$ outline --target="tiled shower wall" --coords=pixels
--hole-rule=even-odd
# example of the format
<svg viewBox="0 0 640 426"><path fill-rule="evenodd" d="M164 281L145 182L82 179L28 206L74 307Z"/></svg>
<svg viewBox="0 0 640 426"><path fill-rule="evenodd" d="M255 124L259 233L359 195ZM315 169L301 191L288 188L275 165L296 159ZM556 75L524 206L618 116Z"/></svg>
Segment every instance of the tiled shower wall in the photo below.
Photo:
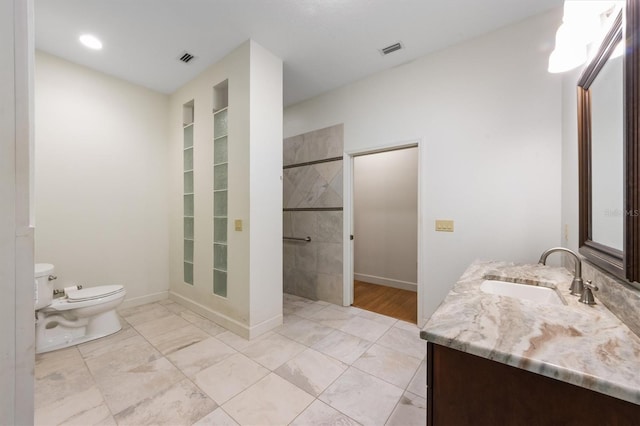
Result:
<svg viewBox="0 0 640 426"><path fill-rule="evenodd" d="M312 242L283 240L283 278L284 292L316 300L321 300L342 305L343 295L343 160L343 125L341 124L285 139L283 143L283 192L283 232L285 237L305 238L310 236Z"/></svg>

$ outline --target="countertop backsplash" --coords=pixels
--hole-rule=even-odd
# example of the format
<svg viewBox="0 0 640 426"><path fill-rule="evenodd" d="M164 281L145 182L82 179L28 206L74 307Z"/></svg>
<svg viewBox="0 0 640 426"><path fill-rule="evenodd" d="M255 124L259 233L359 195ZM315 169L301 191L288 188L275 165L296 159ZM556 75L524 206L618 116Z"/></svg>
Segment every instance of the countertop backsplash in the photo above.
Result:
<svg viewBox="0 0 640 426"><path fill-rule="evenodd" d="M593 293L597 303L602 303L615 315L634 333L640 337L640 291L604 272L583 258L582 266L583 278L598 286L599 290Z"/></svg>

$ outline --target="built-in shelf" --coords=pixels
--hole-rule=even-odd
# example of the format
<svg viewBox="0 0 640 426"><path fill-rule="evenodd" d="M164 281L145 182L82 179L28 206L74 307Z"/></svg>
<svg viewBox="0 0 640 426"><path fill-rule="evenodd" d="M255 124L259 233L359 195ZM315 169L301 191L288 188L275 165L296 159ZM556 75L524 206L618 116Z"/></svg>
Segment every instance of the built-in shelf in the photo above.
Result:
<svg viewBox="0 0 640 426"><path fill-rule="evenodd" d="M214 105L213 119L214 123L213 178L213 198L214 202L213 209L214 232L213 239L213 294L223 297L227 297L228 234L228 80L215 86L213 91Z"/></svg>
<svg viewBox="0 0 640 426"><path fill-rule="evenodd" d="M194 154L194 141L193 137L194 125L194 102L191 101L183 105L183 236L184 240L183 253L183 277L185 284L194 285L194 238L195 232L194 227L195 205L194 180L194 168L193 164Z"/></svg>

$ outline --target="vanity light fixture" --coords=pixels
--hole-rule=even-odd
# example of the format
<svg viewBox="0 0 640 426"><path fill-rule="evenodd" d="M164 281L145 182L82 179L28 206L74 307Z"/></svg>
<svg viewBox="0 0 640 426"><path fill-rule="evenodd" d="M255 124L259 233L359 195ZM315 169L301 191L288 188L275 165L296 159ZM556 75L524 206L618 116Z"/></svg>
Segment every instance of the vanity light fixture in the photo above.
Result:
<svg viewBox="0 0 640 426"><path fill-rule="evenodd" d="M549 59L548 72L553 73L559 73L567 71L577 67L585 62L587 58L587 48L585 43L576 36L576 35L566 23L563 23L556 32L556 43L554 51L550 54Z"/></svg>
<svg viewBox="0 0 640 426"><path fill-rule="evenodd" d="M101 50L103 46L101 41L97 38L94 36L90 34L84 34L79 37L79 41L85 46L91 49L96 50Z"/></svg>
<svg viewBox="0 0 640 426"><path fill-rule="evenodd" d="M558 73L568 71L585 63L587 59L587 50L589 45L602 36L602 30L606 31L610 23L610 19L623 5L624 1L575 0L565 0L564 5L563 22L556 34L556 42L554 51L549 56L548 73Z"/></svg>

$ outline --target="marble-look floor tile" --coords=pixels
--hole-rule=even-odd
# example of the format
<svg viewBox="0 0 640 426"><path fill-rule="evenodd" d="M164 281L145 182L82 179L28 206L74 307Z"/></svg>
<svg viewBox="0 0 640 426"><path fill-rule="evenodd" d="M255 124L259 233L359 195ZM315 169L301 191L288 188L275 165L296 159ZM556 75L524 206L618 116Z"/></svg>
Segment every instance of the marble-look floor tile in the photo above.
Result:
<svg viewBox="0 0 640 426"><path fill-rule="evenodd" d="M338 329L343 326L346 322L359 314L361 312L353 310L349 307L342 307L331 305L317 312L310 316L311 320L318 322L323 325L333 328Z"/></svg>
<svg viewBox="0 0 640 426"><path fill-rule="evenodd" d="M118 425L124 426L129 425L133 426L150 425L182 425L189 426L208 413L217 408L216 403L209 398L189 380L184 379L171 387L128 408L115 415Z"/></svg>
<svg viewBox="0 0 640 426"><path fill-rule="evenodd" d="M314 304L315 302L311 300L292 294L288 293L283 293L283 303L289 306L300 306L310 304Z"/></svg>
<svg viewBox="0 0 640 426"><path fill-rule="evenodd" d="M252 341L250 345L245 348L241 352L250 358L271 370L274 370L298 354L306 349L306 347L286 337L275 333L267 339L260 339L256 341Z"/></svg>
<svg viewBox="0 0 640 426"><path fill-rule="evenodd" d="M419 338L419 333L411 331L395 326L389 329L377 342L380 345L397 350L414 357L421 359L426 358L426 341Z"/></svg>
<svg viewBox="0 0 640 426"><path fill-rule="evenodd" d="M307 321L302 317L301 317L294 315L283 315L283 324L280 326L271 331L278 332L287 325L290 325L294 323L302 321Z"/></svg>
<svg viewBox="0 0 640 426"><path fill-rule="evenodd" d="M164 357L147 363L143 364L124 372L113 371L96 378L98 386L101 390L107 404L113 413L116 414L172 386L176 383L184 379L184 375Z"/></svg>
<svg viewBox="0 0 640 426"><path fill-rule="evenodd" d="M426 394L426 363L421 361L414 375L408 378L410 365L397 360L424 360L427 350L416 326L353 307L344 307L285 294L283 310L288 312L281 327L252 340L243 339L173 301L168 300L121 310L123 329L116 334L71 348L36 356L36 424L111 425L118 420L120 424L195 424L203 425L282 424L293 421L294 425L336 424L345 425L388 423L393 424L416 424L425 418L424 401ZM388 402L397 387L390 383L401 385L408 383L407 390L391 409ZM378 338L382 326L388 328L375 344L361 337ZM150 341L167 354L165 359Z"/></svg>
<svg viewBox="0 0 640 426"><path fill-rule="evenodd" d="M192 425L194 426L239 426L237 422L232 418L220 407L215 410L204 417L197 422Z"/></svg>
<svg viewBox="0 0 640 426"><path fill-rule="evenodd" d="M320 395L319 399L364 425L383 425L395 407L403 393L403 390L382 380L361 371L355 368L351 367Z"/></svg>
<svg viewBox="0 0 640 426"><path fill-rule="evenodd" d="M308 319L312 319L313 315L327 308L327 306L322 304L318 304L312 303L314 304L307 304L301 307L295 311L295 315Z"/></svg>
<svg viewBox="0 0 640 426"><path fill-rule="evenodd" d="M283 305L283 318L291 317L295 317L295 312L301 308L297 307L294 307L289 305L285 305L284 307ZM293 292L293 290L295 286L296 285L286 278L285 277L284 283L285 288L287 288L287 286L291 286ZM286 275L289 271L285 270L284 274Z"/></svg>
<svg viewBox="0 0 640 426"><path fill-rule="evenodd" d="M250 345L259 340L268 339L275 334L271 331L270 331L251 340L245 339L230 331L226 331L214 337L237 350L241 351L245 349Z"/></svg>
<svg viewBox="0 0 640 426"><path fill-rule="evenodd" d="M238 353L233 355L214 365L203 370L196 374L194 382L211 398L220 405L224 403L234 396L246 389L268 374L270 371L243 355Z"/></svg>
<svg viewBox="0 0 640 426"><path fill-rule="evenodd" d="M362 317L363 316L357 316L352 318L340 327L341 331L348 333L366 340L374 342L380 338L390 327L389 325L385 325Z"/></svg>
<svg viewBox="0 0 640 426"><path fill-rule="evenodd" d="M74 347L61 351L38 355L35 368L35 380L34 403L36 408L47 407L54 405L59 402L70 396L89 389L95 386L95 382L89 371L85 365L77 349Z"/></svg>
<svg viewBox="0 0 640 426"><path fill-rule="evenodd" d="M426 424L426 401L424 398L414 395L409 392L405 392L398 403L393 412L386 423L389 426L422 426Z"/></svg>
<svg viewBox="0 0 640 426"><path fill-rule="evenodd" d="M143 305L138 307L126 309L119 312L120 314L130 325L135 326L150 321L172 315L174 314L164 306L153 303L154 304Z"/></svg>
<svg viewBox="0 0 640 426"><path fill-rule="evenodd" d="M280 328L276 332L307 346L311 346L334 331L334 329L306 319L300 318L299 320L289 321Z"/></svg>
<svg viewBox="0 0 640 426"><path fill-rule="evenodd" d="M44 377L63 369L75 366L82 362L82 358L76 346L36 355L35 360L35 377L36 379Z"/></svg>
<svg viewBox="0 0 640 426"><path fill-rule="evenodd" d="M223 405L223 409L241 425L279 425L288 424L306 408L315 398L272 372L267 376Z"/></svg>
<svg viewBox="0 0 640 426"><path fill-rule="evenodd" d="M216 336L226 331L226 329L212 321L197 314L189 310L185 310L180 313L180 316L212 336Z"/></svg>
<svg viewBox="0 0 640 426"><path fill-rule="evenodd" d="M421 328L419 327L414 323L409 322L402 320L398 320L394 325L395 327L403 329L419 335Z"/></svg>
<svg viewBox="0 0 640 426"><path fill-rule="evenodd" d="M399 387L405 389L415 374L422 360L374 343L353 365L353 366Z"/></svg>
<svg viewBox="0 0 640 426"><path fill-rule="evenodd" d="M65 392L67 394L62 398L58 398L53 402L47 405L36 407L34 414L34 425L56 425L65 424L90 425L107 424L111 421L115 424L109 410L104 403L103 397L98 388L94 385L84 390L79 390L73 393ZM55 389L50 390L55 393Z"/></svg>
<svg viewBox="0 0 640 426"><path fill-rule="evenodd" d="M356 361L372 344L372 342L351 335L338 330L337 330L312 346L312 348L337 359L349 365Z"/></svg>
<svg viewBox="0 0 640 426"><path fill-rule="evenodd" d="M78 414L59 424L59 426L116 426L117 424L108 407L104 404Z"/></svg>
<svg viewBox="0 0 640 426"><path fill-rule="evenodd" d="M184 311L188 310L188 308L175 302L171 301L168 302L170 303L164 303L163 306L164 306L169 310L175 314L178 314Z"/></svg>
<svg viewBox="0 0 640 426"><path fill-rule="evenodd" d="M174 363L187 377L193 379L197 373L206 368L216 364L231 355L237 353L237 351L213 337L209 338L172 353L167 356L170 361Z"/></svg>
<svg viewBox="0 0 640 426"><path fill-rule="evenodd" d="M295 419L289 426L309 426L313 425L332 426L357 426L361 425L354 420L336 410L323 402L319 400L315 400L312 404Z"/></svg>
<svg viewBox="0 0 640 426"><path fill-rule="evenodd" d="M337 360L312 349L307 349L277 369L275 373L312 395L317 396L347 369L347 365Z"/></svg>
<svg viewBox="0 0 640 426"><path fill-rule="evenodd" d="M426 359L422 361L420 366L406 390L421 397L426 399Z"/></svg>
<svg viewBox="0 0 640 426"><path fill-rule="evenodd" d="M117 313L122 317L128 317L148 311L152 310L157 309L158 305L162 305L159 303L147 303L145 304L139 305L127 308L118 308Z"/></svg>
<svg viewBox="0 0 640 426"><path fill-rule="evenodd" d="M189 325L188 322L176 314L171 313L165 317L145 322L141 324L133 326L140 334L148 340L155 337L159 336L176 329Z"/></svg>
<svg viewBox="0 0 640 426"><path fill-rule="evenodd" d="M185 326L153 337L148 339L151 344L163 354L167 355L178 350L188 347L210 337L210 335L194 325L189 324Z"/></svg>
<svg viewBox="0 0 640 426"><path fill-rule="evenodd" d="M390 327L400 321L394 318L373 312L369 311L363 310L358 316Z"/></svg>
<svg viewBox="0 0 640 426"><path fill-rule="evenodd" d="M128 328L119 331L111 335L76 346L85 359L90 359L111 351L115 348L122 344L122 342L132 337L139 336L139 333L134 328L129 326Z"/></svg>
<svg viewBox="0 0 640 426"><path fill-rule="evenodd" d="M134 336L117 342L110 348L106 348L98 355L85 359L87 365L94 377L98 378L104 375L109 375L115 372L127 371L131 369L162 357L162 355L152 345L139 335Z"/></svg>

